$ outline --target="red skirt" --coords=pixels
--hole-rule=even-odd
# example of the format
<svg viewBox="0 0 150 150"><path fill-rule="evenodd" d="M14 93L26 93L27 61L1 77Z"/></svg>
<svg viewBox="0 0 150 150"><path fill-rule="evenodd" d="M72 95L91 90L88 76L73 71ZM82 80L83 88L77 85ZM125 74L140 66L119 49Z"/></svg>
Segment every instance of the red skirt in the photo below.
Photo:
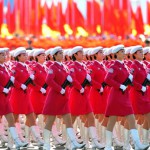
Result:
<svg viewBox="0 0 150 150"><path fill-rule="evenodd" d="M89 96L90 102L91 105L93 110L94 114L105 114L107 104L108 90L109 89L105 88L103 94L100 94L98 90L97 92L97 89L93 88L91 88Z"/></svg>
<svg viewBox="0 0 150 150"><path fill-rule="evenodd" d="M73 88L72 88L70 92L69 102L70 106L71 114L75 116L83 115L88 114L92 112L93 112L92 109L91 104L90 106L90 101L88 97L88 91L85 90L84 94L81 94L77 89Z"/></svg>
<svg viewBox="0 0 150 150"><path fill-rule="evenodd" d="M7 95L3 94L5 93L0 93L0 116L6 115L13 112L9 101L10 97L10 93Z"/></svg>
<svg viewBox="0 0 150 150"><path fill-rule="evenodd" d="M66 91L65 95L63 95L51 88L48 94L44 105L43 112L44 115L55 115L53 116L60 115L64 115L70 113L70 111L68 101L68 95Z"/></svg>
<svg viewBox="0 0 150 150"><path fill-rule="evenodd" d="M29 94L30 90L28 89L27 88L26 92L21 89L14 88L12 91L10 99L10 102L13 109L13 113L16 114L29 114L34 112L32 106L30 99L30 92Z"/></svg>
<svg viewBox="0 0 150 150"><path fill-rule="evenodd" d="M142 92L138 91L133 88L132 88L130 92L130 96L132 103L135 114L145 114L150 113L150 102L147 91L146 91L143 96Z"/></svg>
<svg viewBox="0 0 150 150"><path fill-rule="evenodd" d="M45 103L46 95L44 95L39 91L31 90L30 97L32 105L34 112L34 113L38 115L38 114L42 114L43 108Z"/></svg>
<svg viewBox="0 0 150 150"><path fill-rule="evenodd" d="M122 91L120 89L116 89L112 88L110 89L110 93L108 97L108 101L105 114L107 116L125 116L133 114L133 111L131 102L129 98L129 92L127 89L123 94Z"/></svg>

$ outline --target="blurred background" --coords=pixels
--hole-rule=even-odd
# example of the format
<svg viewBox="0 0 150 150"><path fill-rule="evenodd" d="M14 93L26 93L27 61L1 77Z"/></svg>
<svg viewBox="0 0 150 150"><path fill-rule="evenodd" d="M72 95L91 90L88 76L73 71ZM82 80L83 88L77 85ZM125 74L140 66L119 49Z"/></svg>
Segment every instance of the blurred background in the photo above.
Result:
<svg viewBox="0 0 150 150"><path fill-rule="evenodd" d="M1 38L10 39L15 37L24 38L30 45L31 39L47 39L63 41L67 39L69 40L88 39L96 40L113 39L135 39L140 38L144 42L150 35L150 0L0 0L0 34ZM68 45L65 47L71 47Z"/></svg>

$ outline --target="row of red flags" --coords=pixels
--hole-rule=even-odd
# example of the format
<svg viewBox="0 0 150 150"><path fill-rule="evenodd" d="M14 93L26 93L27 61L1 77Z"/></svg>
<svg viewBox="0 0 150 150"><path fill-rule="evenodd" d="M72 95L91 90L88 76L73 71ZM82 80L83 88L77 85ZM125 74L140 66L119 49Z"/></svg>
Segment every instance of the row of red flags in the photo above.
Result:
<svg viewBox="0 0 150 150"><path fill-rule="evenodd" d="M106 32L110 34L120 35L123 36L131 33L134 28L138 34L144 34L144 26L142 13L140 4L134 13L129 0L102 0L104 1L96 0L86 0L86 17L82 14L77 5L77 1L72 0L68 0L67 7L64 14L62 8L62 1L58 0L57 5L53 2L57 0L51 0L53 4L49 7L46 2L41 6L41 0L13 0L14 2L13 9L9 0L8 0L6 8L8 10L4 13L4 0L0 0L0 28L3 23L7 24L9 32L14 33L17 31L21 31L25 34L41 35L41 27L44 22L53 30L59 31L63 35L65 34L64 25L68 24L73 31L73 34L76 34L76 30L79 26L84 28L90 35L95 34L100 34L97 28L100 27L102 33ZM150 24L150 2L147 0L147 24Z"/></svg>

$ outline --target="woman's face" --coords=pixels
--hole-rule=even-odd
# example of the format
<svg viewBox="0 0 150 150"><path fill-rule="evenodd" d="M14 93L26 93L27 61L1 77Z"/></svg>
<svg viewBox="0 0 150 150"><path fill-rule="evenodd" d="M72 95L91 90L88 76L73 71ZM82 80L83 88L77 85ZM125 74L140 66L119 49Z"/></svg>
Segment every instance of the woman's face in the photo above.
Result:
<svg viewBox="0 0 150 150"><path fill-rule="evenodd" d="M97 60L102 61L104 59L104 55L102 50L100 50L96 55Z"/></svg>
<svg viewBox="0 0 150 150"><path fill-rule="evenodd" d="M125 53L124 49L120 50L116 55L117 55L117 59L119 60L123 60L125 57Z"/></svg>
<svg viewBox="0 0 150 150"><path fill-rule="evenodd" d="M28 57L26 53L22 53L22 54L19 55L21 56L18 56L19 61L24 63L25 62L26 62Z"/></svg>
<svg viewBox="0 0 150 150"><path fill-rule="evenodd" d="M61 62L63 59L63 51L59 51L55 56L56 61L57 61Z"/></svg>
<svg viewBox="0 0 150 150"><path fill-rule="evenodd" d="M144 57L143 52L142 50L138 50L134 55L136 58L136 59L140 61L143 60Z"/></svg>
<svg viewBox="0 0 150 150"><path fill-rule="evenodd" d="M78 51L75 55L77 61L82 61L83 59L83 51Z"/></svg>
<svg viewBox="0 0 150 150"><path fill-rule="evenodd" d="M0 53L0 63L3 64L6 60L6 53Z"/></svg>
<svg viewBox="0 0 150 150"><path fill-rule="evenodd" d="M45 62L46 58L45 54L44 53L37 56L38 62L43 64Z"/></svg>

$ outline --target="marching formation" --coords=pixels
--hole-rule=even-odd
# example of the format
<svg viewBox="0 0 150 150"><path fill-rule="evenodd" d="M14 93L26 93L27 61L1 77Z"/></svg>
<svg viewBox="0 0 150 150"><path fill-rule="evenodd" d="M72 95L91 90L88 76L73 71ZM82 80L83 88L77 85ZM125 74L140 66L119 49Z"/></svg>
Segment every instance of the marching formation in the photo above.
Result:
<svg viewBox="0 0 150 150"><path fill-rule="evenodd" d="M85 49L81 46L77 46L71 49L63 49L59 46L47 50L41 49L26 50L23 46L11 51L7 48L0 48L0 114L1 118L0 125L0 135L1 145L6 143L9 150L14 148L19 149L23 147L29 148L33 147L33 143L44 150L50 150L58 146L64 146L66 150L85 149L91 148L98 149L112 150L116 147L120 147L126 150L148 150L150 142L150 51L150 47L143 47L139 45L130 47L124 47L124 45L118 45L108 48L98 47Z"/></svg>

